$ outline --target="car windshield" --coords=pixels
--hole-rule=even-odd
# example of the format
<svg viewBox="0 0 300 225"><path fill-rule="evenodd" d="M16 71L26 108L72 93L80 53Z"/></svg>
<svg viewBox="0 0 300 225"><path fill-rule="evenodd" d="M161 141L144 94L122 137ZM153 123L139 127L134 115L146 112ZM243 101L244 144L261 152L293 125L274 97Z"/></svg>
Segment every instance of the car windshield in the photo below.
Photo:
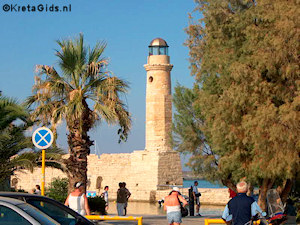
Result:
<svg viewBox="0 0 300 225"><path fill-rule="evenodd" d="M52 202L45 201L38 199L27 199L27 203L31 204L32 205L40 210L58 222L62 225L74 225L77 223L77 219L76 218L61 207L59 207L59 205L51 203Z"/></svg>
<svg viewBox="0 0 300 225"><path fill-rule="evenodd" d="M24 203L16 205L16 206L24 211L34 218L36 220L42 224L45 225L59 225L59 223L58 223L54 220L45 214L28 204Z"/></svg>

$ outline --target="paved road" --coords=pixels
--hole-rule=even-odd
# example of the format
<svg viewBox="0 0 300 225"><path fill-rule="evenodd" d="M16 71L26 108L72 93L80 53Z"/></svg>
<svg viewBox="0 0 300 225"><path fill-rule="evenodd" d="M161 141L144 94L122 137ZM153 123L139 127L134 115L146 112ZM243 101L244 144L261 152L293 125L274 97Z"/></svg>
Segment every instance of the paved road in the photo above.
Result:
<svg viewBox="0 0 300 225"><path fill-rule="evenodd" d="M166 219L166 216L160 216L144 215L143 218L143 225L168 225L168 223ZM183 223L180 225L204 225L204 219L207 218L217 218L215 217L195 217L197 216L192 217L188 216L188 217L183 218ZM137 224L137 221L101 221L97 223L100 225L132 225ZM141 215L134 215L137 216L143 216Z"/></svg>

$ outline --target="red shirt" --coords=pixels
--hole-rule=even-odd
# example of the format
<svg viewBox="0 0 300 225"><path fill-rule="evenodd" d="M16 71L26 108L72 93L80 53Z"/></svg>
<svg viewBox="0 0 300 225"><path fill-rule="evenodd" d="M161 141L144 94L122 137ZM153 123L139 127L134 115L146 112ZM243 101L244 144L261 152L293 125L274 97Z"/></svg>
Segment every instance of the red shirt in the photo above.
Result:
<svg viewBox="0 0 300 225"><path fill-rule="evenodd" d="M229 188L229 197L232 198L236 196L237 195L236 192L233 191L233 190Z"/></svg>

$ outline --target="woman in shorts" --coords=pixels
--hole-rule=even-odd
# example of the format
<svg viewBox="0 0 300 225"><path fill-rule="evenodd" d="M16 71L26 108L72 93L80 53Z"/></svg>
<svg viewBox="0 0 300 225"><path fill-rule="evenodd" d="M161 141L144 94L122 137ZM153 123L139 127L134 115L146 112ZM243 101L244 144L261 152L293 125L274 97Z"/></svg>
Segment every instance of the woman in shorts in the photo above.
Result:
<svg viewBox="0 0 300 225"><path fill-rule="evenodd" d="M187 202L181 195L178 187L174 187L171 193L166 197L165 196L164 205L164 210L168 211L167 212L167 218L170 225L179 225L182 223L181 208L181 204L182 202L184 208L188 203Z"/></svg>

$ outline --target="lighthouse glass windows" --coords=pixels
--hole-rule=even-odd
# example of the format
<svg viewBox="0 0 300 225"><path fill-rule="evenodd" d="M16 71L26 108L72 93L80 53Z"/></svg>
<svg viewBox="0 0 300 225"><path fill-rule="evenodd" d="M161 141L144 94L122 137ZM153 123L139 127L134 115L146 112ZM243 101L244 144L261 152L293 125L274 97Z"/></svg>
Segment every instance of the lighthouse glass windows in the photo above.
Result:
<svg viewBox="0 0 300 225"><path fill-rule="evenodd" d="M149 55L168 55L168 47L164 46L150 46L149 49Z"/></svg>

